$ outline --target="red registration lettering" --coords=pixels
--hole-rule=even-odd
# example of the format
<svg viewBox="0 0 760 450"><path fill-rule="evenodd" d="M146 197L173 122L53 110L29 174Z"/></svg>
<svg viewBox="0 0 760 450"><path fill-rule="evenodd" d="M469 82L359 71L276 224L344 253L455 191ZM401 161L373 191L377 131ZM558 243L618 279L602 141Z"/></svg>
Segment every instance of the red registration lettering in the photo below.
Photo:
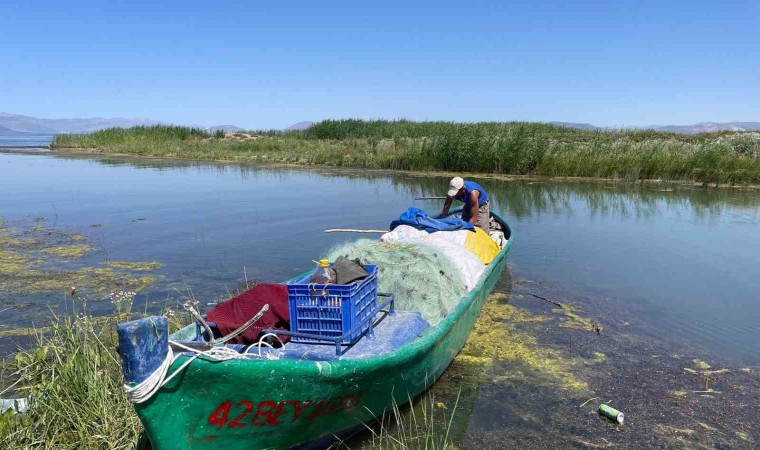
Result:
<svg viewBox="0 0 760 450"><path fill-rule="evenodd" d="M240 428L250 425L258 427L269 425L276 426L285 422L281 419L291 413L290 423L295 423L310 406L315 406L305 418L313 419L352 410L361 405L363 396L367 391L362 390L354 394L349 394L328 399L321 399L315 402L311 400L304 401L290 400L277 402L269 400L259 402L258 405L248 400L243 400L235 404L236 412L242 407L242 411L229 422L233 402L228 400L222 403L208 416L207 423L220 429L226 426L231 429ZM253 413L255 407L255 413L249 423L245 419Z"/></svg>
<svg viewBox="0 0 760 450"><path fill-rule="evenodd" d="M239 402L236 406L240 407L244 405L244 411L235 418L228 426L230 428L234 428L245 427L246 423L239 422L244 418L250 414L254 406L252 402L246 400Z"/></svg>
<svg viewBox="0 0 760 450"><path fill-rule="evenodd" d="M252 424L253 426L276 425L278 424L276 416L273 413L277 407L277 403L270 401L263 401L259 403L255 416L253 417Z"/></svg>
<svg viewBox="0 0 760 450"><path fill-rule="evenodd" d="M229 412L232 402L230 401L226 401L219 406L208 418L208 424L213 425L220 429L224 426L228 419Z"/></svg>

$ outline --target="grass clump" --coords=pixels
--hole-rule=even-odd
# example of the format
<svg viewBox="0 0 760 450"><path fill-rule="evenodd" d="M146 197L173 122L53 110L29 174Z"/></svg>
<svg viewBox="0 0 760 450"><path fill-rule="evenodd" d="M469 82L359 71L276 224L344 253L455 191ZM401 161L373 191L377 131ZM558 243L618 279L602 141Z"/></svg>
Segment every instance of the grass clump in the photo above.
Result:
<svg viewBox="0 0 760 450"><path fill-rule="evenodd" d="M113 315L93 317L87 313L87 297L76 297L73 301L72 316L54 317L48 326L34 329L35 343L30 350L20 350L5 366L13 383L4 387L0 384L0 397L27 398L28 410L22 415L0 414L0 449L148 449L152 448L143 433L142 425L124 391L120 357L117 352L118 338L115 325L141 316L131 312L136 292L118 291L107 296L114 307ZM177 313L165 308L165 316L169 317L170 331L175 331L193 321L189 314Z"/></svg>
<svg viewBox="0 0 760 450"><path fill-rule="evenodd" d="M23 415L7 415L0 417L0 448L37 449L134 449L143 428L124 392L119 360L116 352L115 322L107 321L97 328L88 316L74 318L66 317L58 320L43 334L37 334L37 348L17 354L9 366L17 381L10 387L17 391L16 396L28 397L29 410Z"/></svg>
<svg viewBox="0 0 760 450"><path fill-rule="evenodd" d="M452 441L451 428L459 403L459 394L451 405L437 400L433 390L429 390L415 400L409 399L410 403L400 406L394 398L391 410L382 416L374 427L365 424L366 432L357 437L362 440L358 446L354 446L351 441L335 443L330 450L356 448L399 450L417 449L440 450L455 448Z"/></svg>

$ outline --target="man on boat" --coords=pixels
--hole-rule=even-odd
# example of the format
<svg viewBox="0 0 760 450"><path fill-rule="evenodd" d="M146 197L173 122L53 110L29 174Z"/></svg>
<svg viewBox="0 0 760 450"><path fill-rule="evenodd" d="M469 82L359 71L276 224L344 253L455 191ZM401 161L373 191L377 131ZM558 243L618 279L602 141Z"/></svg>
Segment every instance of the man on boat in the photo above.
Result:
<svg viewBox="0 0 760 450"><path fill-rule="evenodd" d="M444 218L448 215L450 207L454 199L465 203L462 214L462 219L479 227L488 233L490 229L489 223L490 219L490 204L487 192L477 183L472 181L467 181L460 177L454 177L450 182L450 187L444 205L442 213L438 218Z"/></svg>

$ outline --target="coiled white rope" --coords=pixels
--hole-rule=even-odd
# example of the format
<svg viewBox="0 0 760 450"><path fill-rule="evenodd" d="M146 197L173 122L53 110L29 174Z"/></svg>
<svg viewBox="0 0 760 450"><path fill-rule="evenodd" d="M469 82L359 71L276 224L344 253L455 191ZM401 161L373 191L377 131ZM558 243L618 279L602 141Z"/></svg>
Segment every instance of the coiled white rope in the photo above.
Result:
<svg viewBox="0 0 760 450"><path fill-rule="evenodd" d="M186 353L180 353L174 354L169 348L166 357L159 367L140 383L134 386L124 385L127 396L130 401L137 404L145 402L153 396L159 389L170 381L180 373L196 359L200 358L215 362L220 362L235 359L248 359L248 354L240 353L233 349L225 346L213 347L211 349L204 351L197 350L175 341L170 341L171 346L185 350L194 354L178 368L167 377L168 370L177 359Z"/></svg>
<svg viewBox="0 0 760 450"><path fill-rule="evenodd" d="M159 367L150 374L145 380L134 386L124 385L125 391L129 400L133 403L138 404L147 401L163 386L180 373L196 359L200 357L215 362L220 362L235 359L247 359L252 355L247 352L254 346L258 346L258 357L262 359L261 346L274 347L263 340L267 337L273 336L284 346L279 337L272 333L267 333L260 338L257 344L252 344L241 353L229 347L223 346L214 346L204 351L192 348L176 341L169 341L170 345L167 351L166 357ZM261 317L269 308L269 304L265 304L260 311L240 327L219 340L214 340L210 328L195 309L189 300L184 307L197 316L212 337L210 344L223 344L242 333ZM171 349L172 347L181 349L194 354L171 374L167 377L168 370L177 359L185 353L174 354Z"/></svg>
<svg viewBox="0 0 760 450"><path fill-rule="evenodd" d="M275 333L267 333L260 338L257 344L250 345L241 353L232 348L224 346L217 346L205 351L197 350L176 341L170 341L171 346L194 354L167 377L169 369L179 357L187 354L183 352L174 354L169 347L166 357L159 367L140 383L134 386L124 385L125 391L129 400L133 403L138 404L147 401L162 387L180 373L196 359L200 358L215 362L221 362L236 359L248 359L254 355L249 353L251 348L258 347L258 358L262 359L261 346L274 347L263 340L271 335L278 340L281 346L285 345Z"/></svg>
<svg viewBox="0 0 760 450"><path fill-rule="evenodd" d="M140 383L133 387L126 384L124 386L125 391L128 398L132 403L141 403L151 398L160 387L164 384L163 381L169 368L174 360L173 354L170 349L167 353L166 357L159 367Z"/></svg>
<svg viewBox="0 0 760 450"><path fill-rule="evenodd" d="M262 357L261 348L262 344L271 349L275 349L272 345L264 341L264 339L270 336L274 337L280 344L280 348L284 347L283 341L274 333L266 333L260 338L257 344L253 344L245 349L244 354L248 354L248 352L252 347L257 346L258 348L258 356L260 360Z"/></svg>

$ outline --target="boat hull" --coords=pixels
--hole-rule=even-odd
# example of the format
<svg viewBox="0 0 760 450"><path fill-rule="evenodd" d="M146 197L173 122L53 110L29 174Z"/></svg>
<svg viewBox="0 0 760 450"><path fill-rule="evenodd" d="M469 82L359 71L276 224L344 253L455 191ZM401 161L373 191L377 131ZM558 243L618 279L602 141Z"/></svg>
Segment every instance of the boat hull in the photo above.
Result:
<svg viewBox="0 0 760 450"><path fill-rule="evenodd" d="M224 362L213 362L197 359L161 389L153 398L135 407L155 450L205 449L224 450L283 448L309 442L371 420L398 405L405 404L431 386L445 370L464 344L488 296L500 277L512 240L510 235L509 242L489 266L478 284L451 314L434 327L426 329L420 337L392 352L368 359L344 359L333 361L255 360L232 360ZM169 371L175 371L186 359L181 356Z"/></svg>

